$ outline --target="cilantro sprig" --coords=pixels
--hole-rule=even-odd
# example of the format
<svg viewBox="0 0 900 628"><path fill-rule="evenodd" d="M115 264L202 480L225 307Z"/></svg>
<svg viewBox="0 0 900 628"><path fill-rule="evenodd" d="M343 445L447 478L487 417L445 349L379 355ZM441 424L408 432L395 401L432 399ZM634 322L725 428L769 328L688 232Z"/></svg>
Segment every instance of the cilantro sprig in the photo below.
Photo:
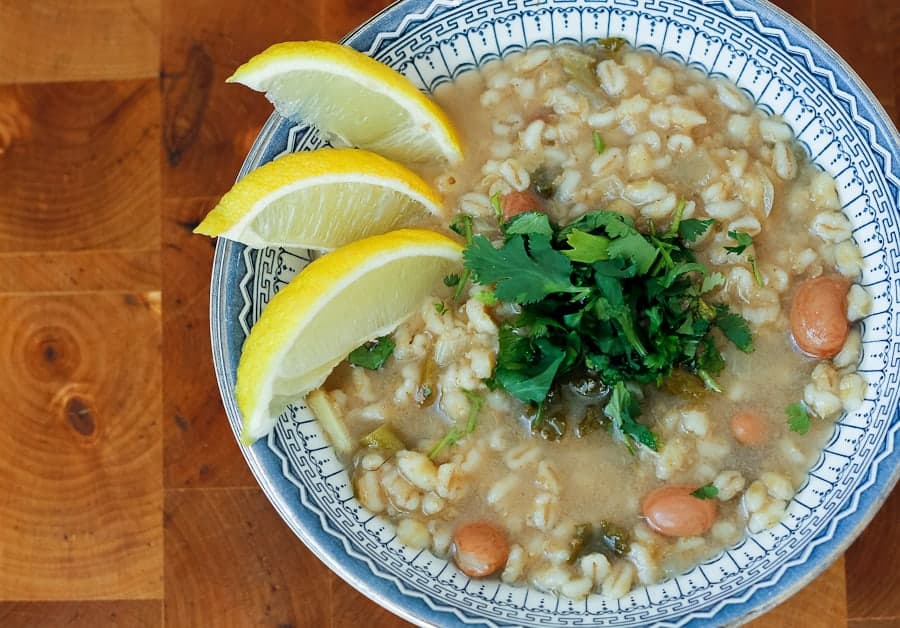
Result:
<svg viewBox="0 0 900 628"><path fill-rule="evenodd" d="M652 431L638 421L640 406L631 384L661 384L676 368L695 374L709 389L720 390L714 379L726 365L713 335L714 329L743 352L753 351L753 341L746 321L723 304L712 302L712 295L725 281L696 260L686 243L693 242L714 224L710 220L682 219L680 210L667 232L642 234L630 218L610 211L594 211L563 227L551 224L546 214L526 213L513 217L503 227L504 238L498 247L482 235L474 235L463 253L466 272L474 282L487 286L498 300L518 304L521 314L500 327L498 358L491 382L522 401L542 407L554 386L579 373L589 372L599 377L611 390L603 409L614 432L630 449L639 444L657 451L660 441Z"/></svg>

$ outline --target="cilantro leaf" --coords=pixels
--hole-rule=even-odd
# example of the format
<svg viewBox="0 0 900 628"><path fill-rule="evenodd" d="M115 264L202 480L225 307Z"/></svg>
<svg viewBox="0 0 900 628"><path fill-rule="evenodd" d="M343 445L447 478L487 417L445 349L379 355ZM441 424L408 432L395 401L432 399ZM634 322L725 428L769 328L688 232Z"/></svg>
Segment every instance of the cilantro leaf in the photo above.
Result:
<svg viewBox="0 0 900 628"><path fill-rule="evenodd" d="M383 336L373 341L366 343L355 349L349 354L348 359L350 364L372 370L377 370L382 366L393 353L395 346L394 341L388 336Z"/></svg>
<svg viewBox="0 0 900 628"><path fill-rule="evenodd" d="M570 260L589 264L595 262L608 259L608 251L610 239L603 236L595 235L587 233L578 229L574 229L566 236L566 241L572 248L569 250L563 250L562 253L567 256Z"/></svg>
<svg viewBox="0 0 900 628"><path fill-rule="evenodd" d="M460 281L460 275L455 273L444 276L443 281L444 285L448 287L452 287L458 285Z"/></svg>
<svg viewBox="0 0 900 628"><path fill-rule="evenodd" d="M715 223L714 219L703 220L690 218L681 220L678 226L678 232L684 242L694 242L702 236Z"/></svg>
<svg viewBox="0 0 900 628"><path fill-rule="evenodd" d="M658 451L659 445L658 437L648 428L635 420L640 413L640 408L637 400L631 393L623 382L617 382L613 388L609 400L604 408L604 413L611 419L614 433L620 438L626 441L629 449L633 451L630 441L642 444L654 451Z"/></svg>
<svg viewBox="0 0 900 628"><path fill-rule="evenodd" d="M749 353L753 351L753 342L751 333L747 321L741 316L732 312L724 304L716 307L716 314L714 323L722 332L737 348L745 353Z"/></svg>
<svg viewBox="0 0 900 628"><path fill-rule="evenodd" d="M483 235L474 236L473 242L464 252L464 264L475 276L478 282L483 284L496 283L494 291L496 296L503 301L525 304L536 302L555 292L569 292L576 291L570 280L571 264L565 256L552 248L548 236L532 235L529 239L531 254L525 249L525 239L519 234L512 236L500 249L496 249Z"/></svg>
<svg viewBox="0 0 900 628"><path fill-rule="evenodd" d="M542 212L525 212L512 217L505 225L504 232L507 236L518 234L527 235L543 235L548 237L552 237L553 231L547 214Z"/></svg>
<svg viewBox="0 0 900 628"><path fill-rule="evenodd" d="M811 426L810 416L803 403L799 402L794 402L789 404L786 410L787 418L787 423L790 430L804 436L809 430Z"/></svg>
<svg viewBox="0 0 900 628"><path fill-rule="evenodd" d="M690 493L690 495L696 498L701 499L712 499L718 497L718 488L712 484L709 484L702 486Z"/></svg>
<svg viewBox="0 0 900 628"><path fill-rule="evenodd" d="M566 356L565 352L544 339L537 339L536 344L536 358L533 362L512 364L506 363L501 365L499 358L494 374L495 379L512 395L522 401L539 403L546 398L560 365Z"/></svg>
<svg viewBox="0 0 900 628"><path fill-rule="evenodd" d="M744 250L754 243L753 242L752 236L744 232L740 232L731 230L728 232L728 236L736 241L738 245L724 247L725 250L739 255L744 252Z"/></svg>

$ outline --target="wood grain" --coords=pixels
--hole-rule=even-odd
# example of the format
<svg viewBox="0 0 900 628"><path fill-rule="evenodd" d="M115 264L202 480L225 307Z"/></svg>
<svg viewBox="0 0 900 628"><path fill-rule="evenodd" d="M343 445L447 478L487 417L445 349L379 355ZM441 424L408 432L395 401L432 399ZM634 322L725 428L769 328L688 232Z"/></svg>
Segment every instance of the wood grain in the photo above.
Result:
<svg viewBox="0 0 900 628"><path fill-rule="evenodd" d="M898 114L897 90L900 85L900 59L897 54L897 38L900 33L900 4L893 0L857 0L852 10L835 10L821 1L815 14L815 27L818 34L841 55L866 83L896 122Z"/></svg>
<svg viewBox="0 0 900 628"><path fill-rule="evenodd" d="M331 572L300 543L274 511L258 488L247 489L173 490L167 492L165 510L166 545L165 554L165 606L166 628L193 628L199 626L222 628L253 626L292 627L330 625Z"/></svg>
<svg viewBox="0 0 900 628"><path fill-rule="evenodd" d="M132 291L145 292L160 290L160 254L157 248L144 250L93 250L66 252L50 251L16 254L0 254L0 267L4 268L0 276L0 293L26 292L30 293L55 292Z"/></svg>
<svg viewBox="0 0 900 628"><path fill-rule="evenodd" d="M0 397L4 398L3 423L0 438L0 600L144 599L161 597L162 521L159 337L158 295L96 293L91 295L45 296L0 296L0 316L6 332L0 338L0 373L16 373L15 378L0 377Z"/></svg>
<svg viewBox="0 0 900 628"><path fill-rule="evenodd" d="M85 250L90 249L150 249L159 247L159 170L156 159L159 143L159 101L156 81L138 81L75 83L0 87L0 253Z"/></svg>
<svg viewBox="0 0 900 628"><path fill-rule="evenodd" d="M209 335L209 269L212 263L214 241L204 236L193 235L191 231L217 200L212 198L165 201L163 206L164 236L162 257L163 285L166 301L163 318L163 354L164 358L163 403L165 486L173 488L212 486L252 486L256 485L240 452L221 403L214 373Z"/></svg>
<svg viewBox="0 0 900 628"><path fill-rule="evenodd" d="M162 628L162 602L157 600L116 600L112 601L47 602L0 602L0 625L9 628L133 628Z"/></svg>
<svg viewBox="0 0 900 628"><path fill-rule="evenodd" d="M319 3L312 0L267 0L260 2L221 2L217 0L198 0L188 3L181 0L162 0L162 22L163 190L166 198L221 195L229 189L260 127L273 110L264 96L240 85L224 83L240 64L273 43L288 40L319 38Z"/></svg>
<svg viewBox="0 0 900 628"><path fill-rule="evenodd" d="M840 628L847 625L847 605L845 591L845 579L844 560L840 557L812 582L790 598L762 616L746 624L749 628L783 628L787 626L807 626L819 628Z"/></svg>
<svg viewBox="0 0 900 628"><path fill-rule="evenodd" d="M41 0L32 2L17 0L0 0L0 83L20 83L156 77L159 65L159 0L132 0L125 2L110 0Z"/></svg>
<svg viewBox="0 0 900 628"><path fill-rule="evenodd" d="M848 611L849 618L858 619L869 617L891 618L900 626L900 554L900 486L888 499L875 518L848 551L846 560ZM893 574L892 578L886 574Z"/></svg>

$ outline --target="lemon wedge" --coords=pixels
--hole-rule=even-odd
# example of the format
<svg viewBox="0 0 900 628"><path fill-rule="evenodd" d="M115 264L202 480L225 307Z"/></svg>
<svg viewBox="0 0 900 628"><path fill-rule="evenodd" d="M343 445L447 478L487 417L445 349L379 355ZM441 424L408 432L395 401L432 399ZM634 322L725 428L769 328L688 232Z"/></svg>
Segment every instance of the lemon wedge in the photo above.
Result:
<svg viewBox="0 0 900 628"><path fill-rule="evenodd" d="M458 135L444 112L400 73L351 48L330 42L306 41L275 44L239 67L228 80L265 93L280 115L294 120L303 119L314 125L335 145L357 146L405 163L445 159L454 163L462 157Z"/></svg>
<svg viewBox="0 0 900 628"><path fill-rule="evenodd" d="M447 274L460 267L462 246L447 237L429 230L402 229L350 243L312 262L271 299L245 341L237 370L236 399L243 418L242 443L249 444L271 431L278 417L290 402L298 400L321 385L335 366L359 345L390 332L417 309Z"/></svg>
<svg viewBox="0 0 900 628"><path fill-rule="evenodd" d="M286 246L330 250L361 238L412 225L425 216L440 214L440 199L435 191L415 173L400 165L371 152L355 149L323 149L285 155L252 171L236 183L193 232L200 234L223 237L255 247Z"/></svg>

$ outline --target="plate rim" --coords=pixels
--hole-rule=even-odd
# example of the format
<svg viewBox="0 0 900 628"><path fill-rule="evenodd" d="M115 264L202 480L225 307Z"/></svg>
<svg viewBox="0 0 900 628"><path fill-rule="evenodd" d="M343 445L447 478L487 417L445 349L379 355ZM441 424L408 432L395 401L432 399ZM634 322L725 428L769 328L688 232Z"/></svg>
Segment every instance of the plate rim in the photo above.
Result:
<svg viewBox="0 0 900 628"><path fill-rule="evenodd" d="M337 575L376 603L404 619L420 626L436 625L413 613L397 600L409 599L400 591L389 597L352 573L307 530L293 510L306 507L299 503L289 504L276 483L285 481L284 477L273 478L264 458L276 455L268 449L268 439L262 439L250 447L240 446L240 450L260 487L287 525L309 549ZM728 602L702 623L721 619L739 625L763 614L793 595L832 565L873 519L900 480L900 464L894 464L891 474L884 482L874 481L865 488L848 494L843 500L860 503L867 494L870 498L863 511L855 510L856 519L850 529L834 534L838 542L828 542L824 557L819 558L815 566L805 569L774 595L767 596L751 610L739 617L725 617L732 610L783 581L784 575L771 585L756 590L743 601ZM871 132L886 131L896 150L900 143L900 134L881 103L848 63L814 32L785 11L765 0L692 0L693 4L727 6L731 17L741 11L755 17L756 27L762 34L765 28L780 31L782 43L792 29L812 42L834 67L828 69L834 74L841 74L855 93L850 95L870 108L874 115L866 118L875 127ZM228 337L225 319L220 315L226 310L224 300L230 284L228 278L235 269L225 266L226 257L244 253L238 244L220 239L216 244L210 288L210 329L217 383L235 439L239 437L240 422L233 396L233 381L228 373L224 339ZM346 44L394 12L407 7L420 6L463 6L467 0L396 0L347 34L340 42ZM271 137L285 120L274 111L262 127L244 161L237 178L241 178L258 163ZM884 456L878 465L897 454L898 419L900 408L898 404L887 428ZM760 19L768 14L778 18L768 27L764 27ZM452 612L429 609L432 614L450 617ZM532 8L518 0L516 9ZM480 623L492 626L490 619L480 619ZM734 4L750 6L736 11ZM607 4L616 5L621 0L610 0ZM572 2L579 7L590 2ZM900 157L900 152L894 152L892 158Z"/></svg>

